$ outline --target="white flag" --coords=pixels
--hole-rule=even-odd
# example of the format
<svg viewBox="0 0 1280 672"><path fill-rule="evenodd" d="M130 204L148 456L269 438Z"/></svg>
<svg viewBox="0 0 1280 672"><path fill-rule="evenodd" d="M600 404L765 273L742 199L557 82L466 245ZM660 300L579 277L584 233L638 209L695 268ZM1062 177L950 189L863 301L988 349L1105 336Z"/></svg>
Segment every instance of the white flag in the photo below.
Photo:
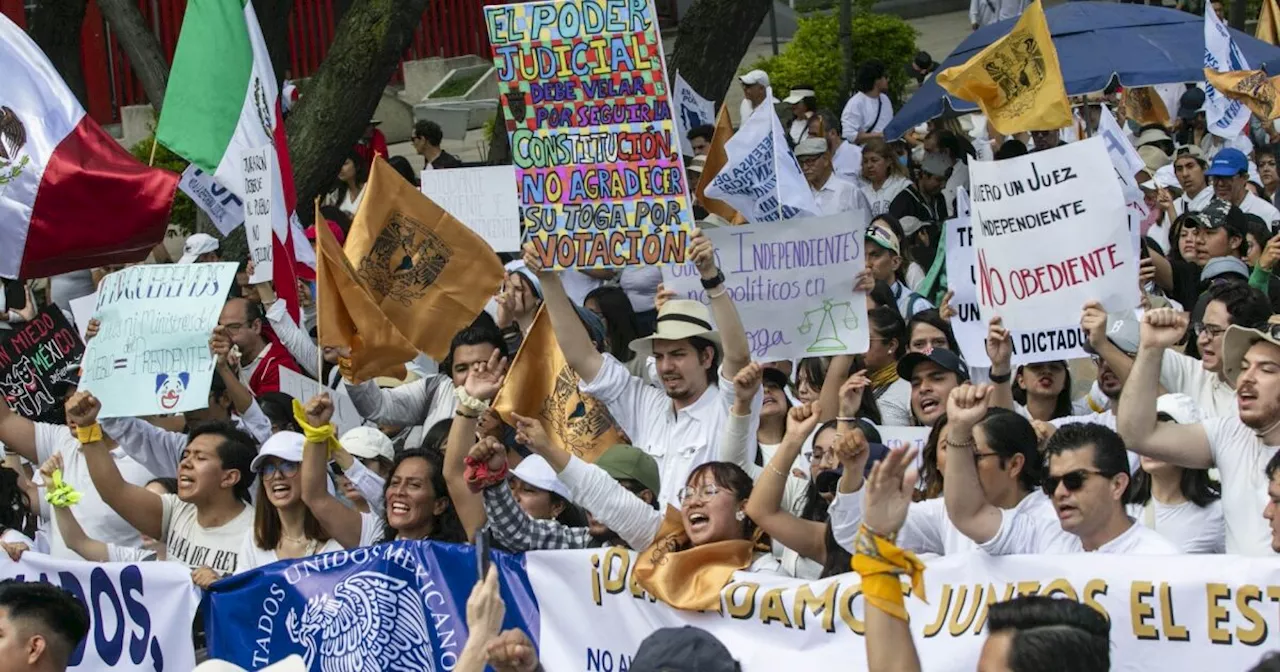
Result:
<svg viewBox="0 0 1280 672"><path fill-rule="evenodd" d="M676 121L676 129L681 145L682 156L694 156L691 140L687 137L688 132L699 126L706 125L711 125L715 123L715 111L714 102L704 98L695 91L683 78L678 72L675 79L674 90L678 114Z"/></svg>
<svg viewBox="0 0 1280 672"><path fill-rule="evenodd" d="M1220 72L1250 70L1244 55L1232 38L1229 31L1213 10L1212 3L1205 3L1205 19L1204 23L1205 45L1204 66ZM1206 82L1205 87L1205 110L1208 130L1215 135L1231 139L1239 136L1250 117L1250 111L1241 101L1229 99Z"/></svg>
<svg viewBox="0 0 1280 672"><path fill-rule="evenodd" d="M725 201L751 222L779 221L804 216L818 216L819 209L801 169L786 141L785 133L777 116L770 108L753 113L726 144L727 163L705 190L706 197ZM771 89L766 99L772 99Z"/></svg>

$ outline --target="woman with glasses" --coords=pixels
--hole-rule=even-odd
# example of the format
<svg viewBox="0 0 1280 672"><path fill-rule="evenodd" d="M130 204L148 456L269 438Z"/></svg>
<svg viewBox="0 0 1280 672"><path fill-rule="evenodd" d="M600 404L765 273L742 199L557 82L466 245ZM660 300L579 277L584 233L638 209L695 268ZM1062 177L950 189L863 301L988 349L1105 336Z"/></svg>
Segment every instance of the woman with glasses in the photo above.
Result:
<svg viewBox="0 0 1280 672"><path fill-rule="evenodd" d="M242 572L281 560L301 558L343 549L341 545L333 539L303 501L300 471L303 454L304 436L295 432L278 432L268 439L251 463L251 469L258 481L253 526L239 552L237 571Z"/></svg>

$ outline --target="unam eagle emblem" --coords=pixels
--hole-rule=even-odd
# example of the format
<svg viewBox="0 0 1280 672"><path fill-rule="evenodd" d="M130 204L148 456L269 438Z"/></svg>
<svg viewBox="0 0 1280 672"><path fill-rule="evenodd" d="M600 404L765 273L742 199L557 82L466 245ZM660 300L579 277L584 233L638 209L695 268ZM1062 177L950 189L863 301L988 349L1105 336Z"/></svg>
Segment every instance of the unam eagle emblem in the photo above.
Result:
<svg viewBox="0 0 1280 672"><path fill-rule="evenodd" d="M406 582L378 572L364 571L348 577L334 587L332 596L323 593L310 597L301 614L291 609L285 620L290 639L304 647L304 662L308 670L314 669L313 663L319 655L319 669L323 672L434 672L433 651L427 628L427 620L422 600Z"/></svg>
<svg viewBox="0 0 1280 672"><path fill-rule="evenodd" d="M421 298L444 270L453 253L448 244L432 230L402 213L395 212L377 237L368 255L361 260L358 275L376 295L392 299L406 306Z"/></svg>
<svg viewBox="0 0 1280 672"><path fill-rule="evenodd" d="M984 69L1000 89L1003 99L1001 105L1007 107L1009 116L1019 114L1034 105L1034 93L1045 83L1047 68L1044 55L1034 37L1025 31L1018 31L1009 35L1007 45L994 51L983 64Z"/></svg>
<svg viewBox="0 0 1280 672"><path fill-rule="evenodd" d="M590 455L604 435L615 427L615 422L603 404L593 397L579 391L579 378L567 364L559 370L552 395L544 401L541 414L550 424L549 430L561 440L564 449L579 457Z"/></svg>
<svg viewBox="0 0 1280 672"><path fill-rule="evenodd" d="M27 135L25 126L14 110L6 106L0 106L0 186L5 185L18 177L29 162L30 157L22 152L27 142Z"/></svg>
<svg viewBox="0 0 1280 672"><path fill-rule="evenodd" d="M1256 71L1249 74L1238 82L1233 88L1234 92L1245 96L1243 102L1257 115L1263 119L1271 119L1277 94L1274 83L1261 71Z"/></svg>

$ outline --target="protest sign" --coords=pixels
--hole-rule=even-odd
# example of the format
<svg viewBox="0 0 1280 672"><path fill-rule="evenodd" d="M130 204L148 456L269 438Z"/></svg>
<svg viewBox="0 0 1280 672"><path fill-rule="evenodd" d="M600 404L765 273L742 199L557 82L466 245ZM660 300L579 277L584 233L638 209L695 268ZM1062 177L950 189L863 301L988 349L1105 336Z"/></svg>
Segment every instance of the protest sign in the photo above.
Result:
<svg viewBox="0 0 1280 672"><path fill-rule="evenodd" d="M241 158L244 181L244 213L249 259L253 264L253 271L248 281L252 284L270 281L273 276L273 203L274 195L272 180L276 170L274 166L275 152L273 147L268 146L244 151Z"/></svg>
<svg viewBox="0 0 1280 672"><path fill-rule="evenodd" d="M520 204L512 168L506 165L441 170L424 170L421 174L421 192L485 240L496 252L517 252L521 250Z"/></svg>
<svg viewBox="0 0 1280 672"><path fill-rule="evenodd" d="M546 268L603 268L683 262L693 219L657 22L650 0L562 0L484 7L484 12L495 61L522 209L522 242L533 243Z"/></svg>
<svg viewBox="0 0 1280 672"><path fill-rule="evenodd" d="M87 342L87 331L89 322L93 318L93 314L96 304L97 299L96 293L73 299L69 301L70 306L77 329L82 341Z"/></svg>
<svg viewBox="0 0 1280 672"><path fill-rule="evenodd" d="M772 361L814 356L866 352L870 342L865 293L853 291L854 277L865 267L862 227L854 223L866 220L846 214L797 220L783 224L771 223L707 229L706 233L717 249L717 264L726 277L724 288L730 293L748 335L753 360ZM683 298L709 303L697 269L690 263L663 267L664 286Z"/></svg>
<svg viewBox="0 0 1280 672"><path fill-rule="evenodd" d="M280 391L305 404L311 398L323 391L329 392L334 408L332 422L335 426L339 435L352 428L362 426L365 421L359 413L344 386L333 388L324 387L317 381L305 375L282 367L280 371Z"/></svg>
<svg viewBox="0 0 1280 672"><path fill-rule="evenodd" d="M57 305L47 305L32 320L10 331L8 337L0 343L0 391L9 407L24 417L34 420L45 420L48 413L63 404L59 384L70 382L74 384L79 363L84 351L84 345Z"/></svg>
<svg viewBox="0 0 1280 672"><path fill-rule="evenodd" d="M1266 624L1275 607L1269 598L1280 584L1280 566L1242 557L1218 556L1207 566L1203 556L1164 556L1155 564L1150 557L1092 553L998 557L974 553L926 559L923 598L907 595L904 604L922 669L932 672L972 672L984 647L989 605L1021 595L1039 595L1079 601L1109 618L1111 670L1250 670L1264 652L1280 646L1280 632ZM692 626L705 629L725 645L744 672L842 669L867 671L865 603L858 575L851 572L812 582L761 573L738 572L719 593L721 608L704 612L681 611L655 600L635 581L636 553L615 545L609 548L530 552L520 556L491 553L507 611L501 629L520 627L529 635L544 669L569 672L619 672L630 668L641 642L659 628ZM400 541L268 565L218 582L211 589L207 630L210 656L254 670L293 654L303 655L309 670L341 670L341 652L359 659L370 669L452 669L466 642L465 605L475 579L474 548L448 544ZM387 665L388 656L401 656L402 668ZM353 634L330 625L351 623Z"/></svg>
<svg viewBox="0 0 1280 672"><path fill-rule="evenodd" d="M714 102L704 98L695 91L684 79L681 74L677 73L675 79L674 87L676 102L679 112L676 133L681 142L682 154L687 157L691 157L695 155L692 144L687 135L691 130L700 126L713 124L715 120L715 107Z"/></svg>
<svg viewBox="0 0 1280 672"><path fill-rule="evenodd" d="M229 235L234 229L244 222L245 214L243 200L233 192L220 184L211 176L201 170L194 164L189 164L182 174L178 184L179 188L193 200L197 206L206 213L223 236Z"/></svg>
<svg viewBox="0 0 1280 672"><path fill-rule="evenodd" d="M177 413L206 407L215 363L207 344L235 277L237 263L198 263L135 266L110 274L100 283L94 314L100 322L99 334L87 345L80 388L92 392L102 402L101 418Z"/></svg>
<svg viewBox="0 0 1280 672"><path fill-rule="evenodd" d="M1062 325L1064 311L1073 314L1089 300L1099 300L1108 311L1128 310L1140 304L1137 255L1130 236L1124 200L1102 138L1095 137L1049 150L995 162L973 162L971 169L972 228L977 264L978 303L984 322L999 314L1007 329L1035 331Z"/></svg>
<svg viewBox="0 0 1280 672"><path fill-rule="evenodd" d="M134 672L155 672L161 670L191 670L196 662L191 634L192 626L201 598L201 591L192 583L190 569L178 562L102 563L68 560L28 551L18 561L0 560L0 578L28 582L42 582L54 584L71 593L88 607L89 633L69 656L68 669L92 672L103 670Z"/></svg>
<svg viewBox="0 0 1280 672"><path fill-rule="evenodd" d="M810 188L796 159L789 149L784 131L776 114L752 114L725 144L726 163L705 188L706 196L723 201L731 206L751 222L779 221L818 214L819 210Z"/></svg>
<svg viewBox="0 0 1280 672"><path fill-rule="evenodd" d="M951 306L956 312L950 323L962 354L970 367L988 368L991 364L984 345L989 323L981 316L978 306L977 271L968 195L962 188L957 191L957 217L946 222L945 243L947 286L952 293ZM1086 335L1078 326L1078 312L1063 311L1059 322L1063 322L1061 327L1027 332L1010 330L1014 365L1088 357L1081 346L1088 340Z"/></svg>

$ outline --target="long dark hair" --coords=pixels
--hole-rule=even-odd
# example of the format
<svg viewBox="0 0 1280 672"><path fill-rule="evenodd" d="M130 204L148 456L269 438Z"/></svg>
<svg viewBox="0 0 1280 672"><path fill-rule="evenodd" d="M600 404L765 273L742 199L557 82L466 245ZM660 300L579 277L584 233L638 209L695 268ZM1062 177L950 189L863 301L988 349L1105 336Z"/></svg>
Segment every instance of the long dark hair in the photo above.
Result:
<svg viewBox="0 0 1280 672"><path fill-rule="evenodd" d="M1179 487L1182 496L1198 507L1203 508L1221 499L1220 484L1209 476L1208 470L1181 468ZM1131 474L1131 480L1125 495L1125 503L1130 504L1146 505L1151 500L1152 476L1143 469L1138 469Z"/></svg>
<svg viewBox="0 0 1280 672"><path fill-rule="evenodd" d="M870 421L872 424L879 425L883 424L883 418L875 395L868 390L863 393L860 406L857 413L857 417ZM867 368L863 354L855 355L849 371L846 375L851 375L856 372Z"/></svg>
<svg viewBox="0 0 1280 672"><path fill-rule="evenodd" d="M824 540L825 552L825 560L820 578L826 578L850 572L853 556L836 540L831 523L827 521Z"/></svg>
<svg viewBox="0 0 1280 672"><path fill-rule="evenodd" d="M1057 396L1055 402L1052 419L1066 417L1074 415L1072 399L1072 381L1069 363L1065 361L1059 361L1065 372L1065 379L1063 388ZM1024 386L1018 384L1017 377L1023 373L1025 366L1019 365L1016 370L1012 387L1012 397L1016 402L1025 406L1027 402L1027 392Z"/></svg>
<svg viewBox="0 0 1280 672"><path fill-rule="evenodd" d="M387 479L383 493L384 501L394 475L403 462L410 459L421 459L427 462L429 469L429 478L435 500L443 499L449 503L443 514L435 516L428 539L439 541L458 543L467 543L467 536L448 492L448 488L443 473L443 458L438 452L419 449L410 449L399 452L392 465L391 477ZM385 509L383 514L384 536L382 543L394 541L399 533L387 523Z"/></svg>
<svg viewBox="0 0 1280 672"><path fill-rule="evenodd" d="M266 492L265 479L259 475L255 507L254 528L255 545L260 549L269 550L275 549L280 543L283 532L283 527L277 507L270 502ZM321 547L332 538L309 508L299 502L304 511L303 531L307 539L316 540Z"/></svg>
<svg viewBox="0 0 1280 672"><path fill-rule="evenodd" d="M962 352L955 337L953 330L948 322L942 318L939 312L935 307L920 311L914 314L907 324L907 345L909 349L915 328L920 324L926 324L940 330L945 336L948 343L948 349L958 354Z"/></svg>
<svg viewBox="0 0 1280 672"><path fill-rule="evenodd" d="M804 494L804 503L799 517L804 520L819 522L827 522L829 518L829 502L821 495L813 479L809 479L808 485ZM819 426L813 434L814 442L822 432L829 430L836 430L837 420L830 420Z"/></svg>
<svg viewBox="0 0 1280 672"><path fill-rule="evenodd" d="M604 322L609 343L609 352L621 362L630 362L636 355L630 348L630 343L639 337L640 328L633 308L624 290L614 286L603 286L589 292L584 299L584 305L587 300L595 300Z"/></svg>
<svg viewBox="0 0 1280 672"><path fill-rule="evenodd" d="M12 469L5 467L0 467L0 531L11 529L22 533L30 538L34 538L37 527L37 518L31 508L31 503L27 494L19 485L19 474Z"/></svg>
<svg viewBox="0 0 1280 672"><path fill-rule="evenodd" d="M949 423L945 412L936 419L927 439L922 454L922 463L919 482L917 489L913 496L913 501L922 501L939 497L943 492L943 475L937 464L938 445L940 440L942 429Z"/></svg>

